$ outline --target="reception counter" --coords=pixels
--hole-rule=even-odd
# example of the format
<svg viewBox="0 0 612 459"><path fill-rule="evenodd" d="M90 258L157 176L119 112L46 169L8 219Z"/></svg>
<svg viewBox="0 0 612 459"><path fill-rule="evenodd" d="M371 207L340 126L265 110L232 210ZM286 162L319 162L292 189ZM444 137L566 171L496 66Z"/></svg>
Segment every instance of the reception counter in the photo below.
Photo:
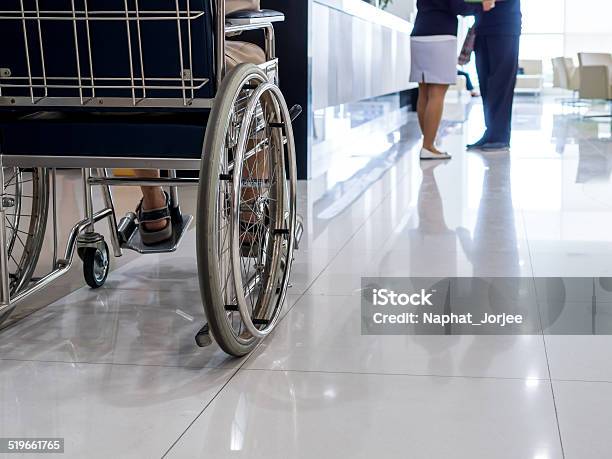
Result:
<svg viewBox="0 0 612 459"><path fill-rule="evenodd" d="M310 155L314 111L409 89L410 55L410 34L412 26L409 22L375 7L361 0L303 0L288 2L284 0L263 0L263 6L284 11L287 18L286 22L277 26L277 52L281 61L280 70L281 85L290 105L297 103L303 106L304 114L295 124L298 164L300 178L307 178L311 176Z"/></svg>
<svg viewBox="0 0 612 459"><path fill-rule="evenodd" d="M398 17L382 11L360 0L314 0L312 7L311 30L312 109L316 110L327 107L356 101L403 90L409 86L410 57L410 44L409 37L411 25Z"/></svg>

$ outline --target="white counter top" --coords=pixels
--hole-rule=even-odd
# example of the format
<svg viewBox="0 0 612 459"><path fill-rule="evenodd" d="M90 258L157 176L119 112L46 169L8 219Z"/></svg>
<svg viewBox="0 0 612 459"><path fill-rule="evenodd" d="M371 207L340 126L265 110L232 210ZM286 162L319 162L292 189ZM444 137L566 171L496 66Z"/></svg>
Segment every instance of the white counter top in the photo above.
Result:
<svg viewBox="0 0 612 459"><path fill-rule="evenodd" d="M361 0L312 0L316 3L341 11L345 13L362 19L369 22L378 24L382 26L403 32L410 33L412 29L413 25L409 22L399 17L380 9Z"/></svg>

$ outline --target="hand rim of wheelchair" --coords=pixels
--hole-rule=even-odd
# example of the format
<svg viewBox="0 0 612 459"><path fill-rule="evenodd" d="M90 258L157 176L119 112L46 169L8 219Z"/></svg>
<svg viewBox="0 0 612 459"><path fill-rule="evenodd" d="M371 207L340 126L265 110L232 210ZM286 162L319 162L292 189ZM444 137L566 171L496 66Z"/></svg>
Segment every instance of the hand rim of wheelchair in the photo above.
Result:
<svg viewBox="0 0 612 459"><path fill-rule="evenodd" d="M271 318L267 319L268 323L260 327L255 325L247 304L241 277L241 267L240 212L234 211L231 223L231 231L233 243L231 247L231 260L236 293L236 299L242 319L249 332L257 338L262 338L268 335L274 328L280 316L281 307L287 290L291 265L290 260L285 267L281 267L282 257L272 261L275 271L280 269L282 277L280 288L276 286L277 276L271 276L271 281L274 292L266 292L272 295L272 302L276 293L276 288L280 289ZM279 126L283 126L288 144L292 146L294 141L289 112L279 87L268 82L258 86L250 96L249 102L246 108L238 141L238 151L234 159L233 178L233 209L240 209L241 190L244 156L246 152L251 119L263 95L268 92L275 98L274 102L277 106L283 119L275 121ZM288 258L292 257L295 238L296 212L295 203L289 197L289 219L282 218L280 224L288 224L287 233L288 245L286 252ZM276 247L272 255L278 255L278 251L283 252L282 243L277 242L281 238L277 238L273 243ZM284 173L285 169L284 152L283 148L280 158L280 166L276 166ZM295 173L293 165L289 164L289 170L290 176ZM284 216L285 202L282 202L281 211ZM283 236L282 232L271 236ZM290 163L293 156L290 152Z"/></svg>
<svg viewBox="0 0 612 459"><path fill-rule="evenodd" d="M15 183L15 194L6 193L7 189L11 184L12 179L9 179L4 188L2 198L5 199L9 196L15 196L13 221L9 221L9 216L5 216L7 229L7 248L9 263L15 264L15 273L11 272L10 287L11 296L21 292L30 282L34 274L43 245L46 225L48 216L49 178L48 170L43 168L32 168L30 173L33 179ZM32 203L24 212L22 199L25 197L22 185L28 181L32 184L31 195L27 196ZM22 177L25 168L14 167L5 167L14 170L13 178ZM14 308L10 308L0 315L0 324L7 320ZM24 216L29 218L26 232L21 226L21 221ZM21 254L14 254L15 247L21 245Z"/></svg>
<svg viewBox="0 0 612 459"><path fill-rule="evenodd" d="M30 172L32 176L31 182L32 186L31 195L26 197L32 201L30 213L23 216L29 216L29 221L27 234L27 240L24 244L22 239L17 233L25 233L18 225L23 213L15 211L15 218L13 226L9 224L8 228L12 235L9 241L9 259L13 252L15 243L18 239L24 248L19 264L19 275L11 281L11 294L21 291L31 279L34 273L44 239L44 231L48 214L48 200L49 178L48 169L34 168ZM13 168L19 176L24 173L23 168ZM24 197L22 189L18 200ZM18 207L21 211L21 201Z"/></svg>

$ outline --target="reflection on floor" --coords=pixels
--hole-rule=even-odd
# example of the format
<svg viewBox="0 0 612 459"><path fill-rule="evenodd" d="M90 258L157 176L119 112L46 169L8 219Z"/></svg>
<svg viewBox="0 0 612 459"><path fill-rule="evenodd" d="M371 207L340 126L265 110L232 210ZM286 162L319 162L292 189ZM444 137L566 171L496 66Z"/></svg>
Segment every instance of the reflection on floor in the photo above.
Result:
<svg viewBox="0 0 612 459"><path fill-rule="evenodd" d="M0 333L0 437L66 437L66 457L227 457L260 458L414 457L609 458L612 393L612 336L361 336L360 331L359 292L361 276L612 276L612 147L609 121L584 120L547 98L520 98L515 107L515 130L512 153L467 154L462 146L482 133L481 106L474 105L465 124L446 123L441 146L455 156L446 164L419 164L415 115L400 111L384 111L385 117L357 123L355 138L348 129L339 157L319 167L315 180L300 183L300 207L307 229L296 263L285 315L276 332L263 342L250 358L232 361L214 346L201 350L192 338L204 319L197 284L193 234L175 255L139 257L113 271L106 287L96 292L80 289ZM360 136L370 137L370 143L359 143ZM320 159L334 150L320 151Z"/></svg>

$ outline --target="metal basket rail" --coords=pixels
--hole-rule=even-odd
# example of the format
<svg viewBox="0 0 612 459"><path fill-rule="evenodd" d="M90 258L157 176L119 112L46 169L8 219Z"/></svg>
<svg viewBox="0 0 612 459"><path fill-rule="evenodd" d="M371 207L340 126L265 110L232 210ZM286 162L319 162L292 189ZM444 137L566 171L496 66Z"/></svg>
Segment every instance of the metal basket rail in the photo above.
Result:
<svg viewBox="0 0 612 459"><path fill-rule="evenodd" d="M12 50L6 58L6 52L0 53L0 105L12 106L179 107L192 107L200 98L206 108L211 105L205 101L213 96L210 82L213 76L212 25L209 0L114 0L102 2L87 0L10 0L0 12L0 51Z"/></svg>

